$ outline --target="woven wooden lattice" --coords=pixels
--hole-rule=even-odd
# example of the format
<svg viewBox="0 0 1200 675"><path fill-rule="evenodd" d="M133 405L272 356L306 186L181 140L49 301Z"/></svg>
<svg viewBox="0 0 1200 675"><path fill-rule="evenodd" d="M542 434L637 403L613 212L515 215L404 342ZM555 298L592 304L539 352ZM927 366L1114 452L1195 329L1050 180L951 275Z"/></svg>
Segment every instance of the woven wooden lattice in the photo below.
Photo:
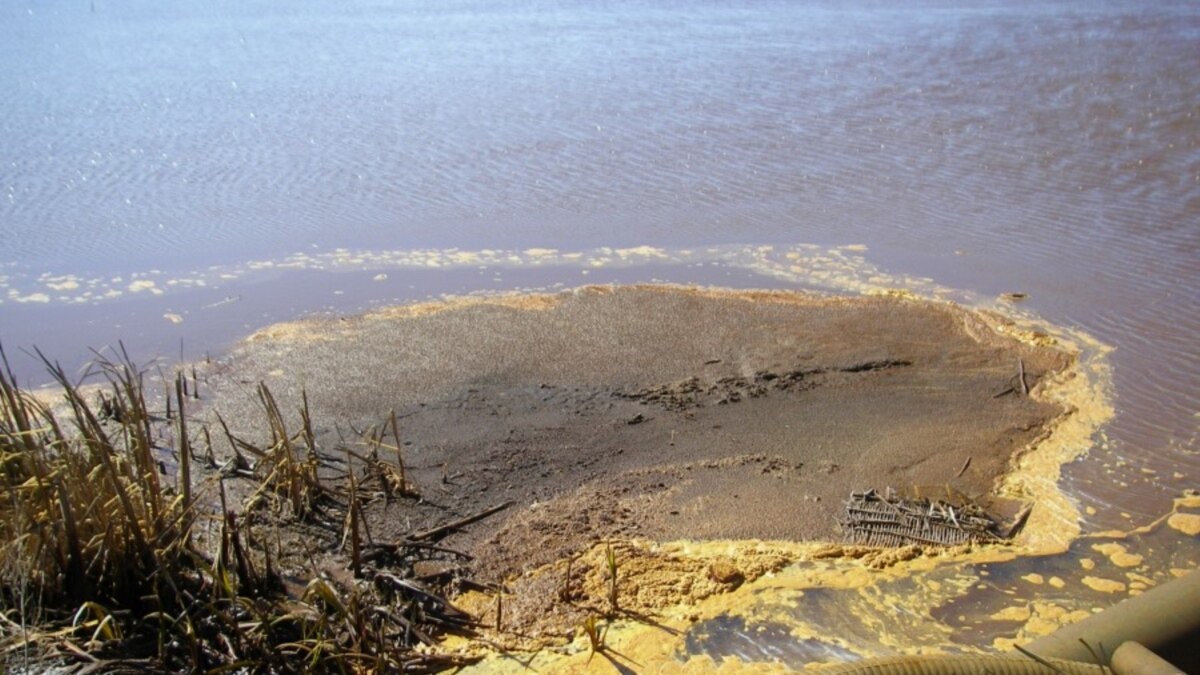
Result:
<svg viewBox="0 0 1200 675"><path fill-rule="evenodd" d="M897 497L889 488L886 494L880 494L874 490L852 494L845 504L845 510L840 524L845 537L850 543L872 546L902 546L911 544L945 546L994 541L998 539L993 521L978 507L972 504L956 505L939 500L922 498L914 499Z"/></svg>

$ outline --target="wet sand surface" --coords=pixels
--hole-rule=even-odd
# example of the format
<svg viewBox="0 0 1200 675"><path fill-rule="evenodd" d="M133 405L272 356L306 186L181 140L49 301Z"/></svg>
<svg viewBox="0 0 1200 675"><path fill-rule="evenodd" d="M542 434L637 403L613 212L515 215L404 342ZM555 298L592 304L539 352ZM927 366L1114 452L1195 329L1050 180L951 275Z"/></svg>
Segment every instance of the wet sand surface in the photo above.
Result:
<svg viewBox="0 0 1200 675"><path fill-rule="evenodd" d="M357 443L358 431L397 413L407 470L421 497L387 505L380 499L368 512L373 538L384 541L512 501L512 507L445 540L445 545L472 553L476 578L493 582L572 555L603 539L836 539L836 518L850 490L946 484L970 495L986 495L1015 453L1037 438L1061 409L1020 394L1019 362L1029 388L1069 363L1069 355L1051 347L1033 347L996 334L975 315L952 306L897 297L840 298L785 292L730 292L660 287L589 287L553 295L513 296L394 308L356 317L281 324L255 334L212 370L210 406L249 436L260 418L253 386L265 380L285 411L299 409L302 387L308 394L319 444L336 459L340 443Z"/></svg>

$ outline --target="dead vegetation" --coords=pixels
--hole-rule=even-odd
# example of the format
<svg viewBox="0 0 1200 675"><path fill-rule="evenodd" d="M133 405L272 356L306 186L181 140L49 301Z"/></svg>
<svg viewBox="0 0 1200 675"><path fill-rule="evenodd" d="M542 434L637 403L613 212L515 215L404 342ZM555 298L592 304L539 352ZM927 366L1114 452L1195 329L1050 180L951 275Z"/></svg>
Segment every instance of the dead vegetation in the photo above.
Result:
<svg viewBox="0 0 1200 675"><path fill-rule="evenodd" d="M984 510L961 495L956 497L947 485L944 499L921 495L919 490L913 498L898 497L890 488L883 494L870 490L852 493L844 505L844 512L840 524L848 543L876 547L901 548L911 546L938 546L943 547L996 542L1005 539L998 533L998 526Z"/></svg>
<svg viewBox="0 0 1200 675"><path fill-rule="evenodd" d="M190 389L182 371L159 415L149 409L144 386L147 375L122 350L116 359L99 359L94 370L105 384L93 403L59 366L42 357L62 393L61 405L50 405L19 387L0 348L0 467L3 473L0 501L0 651L10 666L49 662L81 672L123 670L297 672L433 672L469 662L471 657L431 650L439 634L473 632L475 620L452 605L437 584L414 578L413 562L431 555L464 555L437 548L438 528L390 544L372 541L362 514L364 500L374 497L373 483L388 500L413 498L418 491L406 480L396 416L365 436L366 456L345 447L348 461L339 473L327 471L316 446L306 398L300 411L301 429L292 433L267 385L258 388L269 442L258 445L234 436L221 419L220 434L230 444L230 461L217 467L210 429L189 427L188 400L200 394L194 372ZM296 547L280 540L280 523L321 531L337 545L306 569L296 569ZM391 451L394 463L380 456Z"/></svg>

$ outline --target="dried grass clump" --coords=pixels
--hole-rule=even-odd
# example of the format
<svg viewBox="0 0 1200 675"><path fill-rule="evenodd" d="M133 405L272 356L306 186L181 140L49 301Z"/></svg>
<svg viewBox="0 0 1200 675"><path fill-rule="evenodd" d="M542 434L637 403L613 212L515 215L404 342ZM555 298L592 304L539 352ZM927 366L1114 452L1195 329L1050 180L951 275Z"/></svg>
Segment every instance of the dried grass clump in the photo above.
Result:
<svg viewBox="0 0 1200 675"><path fill-rule="evenodd" d="M186 545L190 511L189 492L175 487L188 485L189 479L169 480L160 474L159 450L154 447L140 377L128 361L101 364L115 395L107 404L120 420L116 425L104 424L58 365L46 363L63 392L71 417L64 424L44 403L18 388L2 350L3 368L0 377L0 460L3 466L3 496L0 500L0 580L10 606L15 602L26 611L36 608L27 601L35 597L42 606L54 606L92 601L130 606L146 602L147 580L156 592L173 584L172 572L191 561ZM17 588L23 595L21 599L7 596Z"/></svg>
<svg viewBox="0 0 1200 675"><path fill-rule="evenodd" d="M253 472L259 483L258 489L247 503L247 508L254 508L269 500L274 501L276 506L286 505L294 517L303 520L312 516L317 503L325 494L318 474L320 462L316 454L316 447L306 393L301 410L302 430L294 436L289 435L281 412L273 395L265 384L259 384L258 389L259 400L266 417L272 441L263 450L232 436L225 426L225 432L234 446L246 449L257 457Z"/></svg>
<svg viewBox="0 0 1200 675"><path fill-rule="evenodd" d="M437 631L469 631L474 622L437 593L382 566L405 556L404 542L390 547L386 556L360 556L361 506L352 473L349 492L322 485L306 398L300 434L289 437L275 400L264 385L258 389L272 440L264 450L232 438L235 457L244 449L257 457L253 470L236 470L230 479L254 481L252 505L268 496L287 506L295 518L305 519L318 499L328 498L332 509L345 509L351 532L353 579L338 582L318 575L289 596L266 544L250 532L254 511L235 513L226 502L224 476L212 471L203 485L217 488L204 494L192 475L194 460L185 407L188 389L182 373L175 380L175 415L154 416L147 406L142 373L121 349L119 360L96 362L108 390L93 407L60 367L42 357L63 394L65 412L60 414L19 386L0 347L0 641L0 667L24 656L72 662L88 670L142 669L170 671L251 670L258 672L431 672L462 664L465 658L414 650L417 644L433 644ZM404 495L410 490L401 470L377 463L369 471L400 476L391 486ZM174 447L166 447L154 436L168 427L174 434Z"/></svg>

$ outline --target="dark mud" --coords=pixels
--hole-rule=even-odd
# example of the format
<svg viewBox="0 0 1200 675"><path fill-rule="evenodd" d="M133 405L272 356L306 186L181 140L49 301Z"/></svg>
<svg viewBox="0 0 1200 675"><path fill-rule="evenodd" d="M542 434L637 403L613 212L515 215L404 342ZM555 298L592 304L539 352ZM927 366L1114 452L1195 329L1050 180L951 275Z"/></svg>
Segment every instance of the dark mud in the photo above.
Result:
<svg viewBox="0 0 1200 675"><path fill-rule="evenodd" d="M465 301L276 326L251 337L212 370L208 405L229 420L258 420L253 384L266 381L284 409L299 409L302 387L309 397L318 441L333 465L346 455L337 448L359 443L357 433L397 412L407 473L421 498L373 502L367 511L372 539L385 542L511 501L513 506L443 540L443 545L472 554L475 578L495 581L571 555L602 538L827 540L838 536L836 521L841 502L854 489L946 484L969 495L986 496L1013 456L1040 435L1061 410L1021 394L1020 368L1029 390L1071 358L1055 348L1030 346L994 333L974 315L956 307L901 298L832 298L791 293L722 292L668 287L593 287L555 295Z"/></svg>

